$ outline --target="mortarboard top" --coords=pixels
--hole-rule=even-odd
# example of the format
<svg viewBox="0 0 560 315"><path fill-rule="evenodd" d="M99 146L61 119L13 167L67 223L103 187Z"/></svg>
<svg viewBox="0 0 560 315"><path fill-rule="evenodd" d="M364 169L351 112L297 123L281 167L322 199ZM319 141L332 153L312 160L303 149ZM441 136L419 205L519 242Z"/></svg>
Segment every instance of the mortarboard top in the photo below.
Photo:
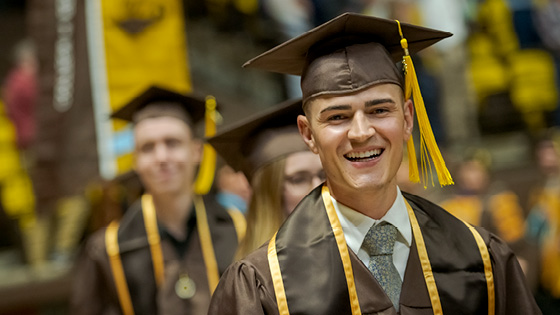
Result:
<svg viewBox="0 0 560 315"><path fill-rule="evenodd" d="M300 99L286 101L227 127L208 140L208 141L224 159L226 163L237 171L243 171L249 180L257 169L289 154L302 151L309 150L307 146L303 141L297 127L297 115L304 115Z"/></svg>
<svg viewBox="0 0 560 315"><path fill-rule="evenodd" d="M402 76L394 64L401 61L404 54L398 25L396 21L353 13L345 13L301 35L279 45L245 63L243 67L250 67L275 72L302 76L302 91L304 104L312 97L324 94L340 94L349 93L379 83L394 83L402 86ZM415 53L451 35L451 33L408 24L400 23L404 37L407 39L410 53Z"/></svg>
<svg viewBox="0 0 560 315"><path fill-rule="evenodd" d="M121 119L132 122L137 122L138 119L137 114L143 110L148 108L154 114L158 114L159 109L166 115L174 116L185 121L185 122L195 124L204 118L205 112L205 102L204 98L199 98L195 96L189 96L156 86L151 86L112 114L111 118Z"/></svg>

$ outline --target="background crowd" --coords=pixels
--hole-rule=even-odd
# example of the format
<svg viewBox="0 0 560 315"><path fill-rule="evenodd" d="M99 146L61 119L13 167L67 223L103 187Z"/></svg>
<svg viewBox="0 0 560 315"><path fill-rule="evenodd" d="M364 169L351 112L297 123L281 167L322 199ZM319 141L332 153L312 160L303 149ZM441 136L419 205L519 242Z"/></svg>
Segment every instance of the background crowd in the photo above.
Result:
<svg viewBox="0 0 560 315"><path fill-rule="evenodd" d="M485 227L505 240L517 254L539 305L545 313L558 314L560 308L560 0L251 0L183 0L178 2L187 54L182 56L189 88L177 88L216 97L224 126L285 100L299 97L299 78L266 73L240 68L245 61L273 46L310 29L344 12L350 11L399 20L452 32L454 36L416 56L415 62L423 95L434 133L455 180L455 186L449 187L411 185L404 179L400 185L402 190L425 196L464 220ZM117 171L107 176L97 154L103 146L126 147L127 136L113 140L96 134L95 120L109 118L97 115L94 106L97 91L88 89L95 81L92 51L83 48L90 44L87 17L92 7L88 1L0 0L0 24L5 31L1 33L0 74L2 81L0 107L0 314L57 314L66 312L74 262L86 237L121 215L142 193L142 187L136 175L127 168L126 158L117 160ZM213 190L224 204L231 202L245 212L251 189L246 178L225 166L217 172ZM167 1L148 0L136 1L118 0L129 16L127 28L133 38L166 15L163 10L154 17L142 19L142 5L155 7ZM53 104L64 104L63 81L54 75L56 56L61 50L74 57L71 67L57 73L74 73L72 109L53 111ZM62 14L72 12L73 29L61 28ZM63 50L62 35L70 34L75 50ZM120 72L123 77L135 77L139 72ZM156 44L145 46L154 51L163 48ZM106 24L115 17L103 17ZM49 36L54 38L50 44L44 40ZM124 55L138 52L121 50Z"/></svg>

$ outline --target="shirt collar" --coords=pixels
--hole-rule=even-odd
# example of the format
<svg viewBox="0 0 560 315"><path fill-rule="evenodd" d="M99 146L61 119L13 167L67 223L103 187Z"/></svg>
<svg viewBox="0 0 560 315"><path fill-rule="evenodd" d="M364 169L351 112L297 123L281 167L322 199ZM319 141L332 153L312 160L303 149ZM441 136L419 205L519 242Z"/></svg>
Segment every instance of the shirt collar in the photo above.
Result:
<svg viewBox="0 0 560 315"><path fill-rule="evenodd" d="M384 216L380 219L376 220L365 215L342 204L340 204L331 196L332 201L342 227L348 246L356 253L358 252L368 231L374 224L378 224L383 221L390 223L398 229L397 241L403 243L409 248L412 241L412 234L409 217L404 198L399 188L397 186L397 195L393 204Z"/></svg>

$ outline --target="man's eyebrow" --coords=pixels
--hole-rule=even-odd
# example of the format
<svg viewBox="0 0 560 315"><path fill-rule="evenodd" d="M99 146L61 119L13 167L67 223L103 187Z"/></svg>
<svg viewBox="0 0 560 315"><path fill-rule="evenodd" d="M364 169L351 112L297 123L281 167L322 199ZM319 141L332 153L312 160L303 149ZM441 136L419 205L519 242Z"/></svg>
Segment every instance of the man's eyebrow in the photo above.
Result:
<svg viewBox="0 0 560 315"><path fill-rule="evenodd" d="M380 104L384 104L389 103L395 104L394 100L390 98L387 98L383 99L376 99L368 101L365 104L366 107L373 106ZM348 105L343 104L339 105L335 105L329 106L320 111L320 115L321 114L328 111L343 110L348 110L352 108L351 105Z"/></svg>
<svg viewBox="0 0 560 315"><path fill-rule="evenodd" d="M320 111L320 115L321 114L328 111L341 110L346 110L351 109L351 106L349 105L331 105L333 106L329 106Z"/></svg>
<svg viewBox="0 0 560 315"><path fill-rule="evenodd" d="M385 98L387 99L376 99L368 101L365 104L366 107L373 106L380 104L384 104L389 103L396 104L394 100L389 98Z"/></svg>

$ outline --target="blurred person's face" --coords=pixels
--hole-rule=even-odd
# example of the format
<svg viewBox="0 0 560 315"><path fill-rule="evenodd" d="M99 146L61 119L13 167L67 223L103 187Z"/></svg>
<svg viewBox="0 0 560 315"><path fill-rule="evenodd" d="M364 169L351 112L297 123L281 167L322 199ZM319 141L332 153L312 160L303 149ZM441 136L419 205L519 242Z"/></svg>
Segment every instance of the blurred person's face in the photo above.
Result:
<svg viewBox="0 0 560 315"><path fill-rule="evenodd" d="M314 188L321 184L325 179L323 169L319 157L315 154L311 152L307 152L303 151L290 154L286 159L284 174L284 179L283 206L286 214L290 214L301 200L304 197Z"/></svg>
<svg viewBox="0 0 560 315"><path fill-rule="evenodd" d="M298 124L304 139L313 152L318 153L324 166L328 184L334 197L343 203L342 196L354 196L356 192L364 193L396 185L396 174L402 160L404 143L411 135L413 123L413 109L411 101L404 102L402 92L399 86L392 84L380 84L355 93L339 96L321 96L307 104L306 115L298 117Z"/></svg>
<svg viewBox="0 0 560 315"><path fill-rule="evenodd" d="M486 169L484 165L478 161L467 161L460 167L458 176L461 189L469 193L473 193L478 194L483 192L487 187L489 183L489 176Z"/></svg>
<svg viewBox="0 0 560 315"><path fill-rule="evenodd" d="M154 195L169 195L180 194L190 189L194 178L196 166L200 161L201 153L201 143L193 138L189 126L179 119L174 117L164 116L153 118L148 118L140 121L134 126L135 148L135 168L148 192Z"/></svg>
<svg viewBox="0 0 560 315"><path fill-rule="evenodd" d="M558 173L560 166L560 158L558 153L552 141L547 141L540 144L537 151L537 161L541 170L545 173Z"/></svg>
<svg viewBox="0 0 560 315"><path fill-rule="evenodd" d="M241 171L237 172L233 169L230 166L226 165L219 170L218 179L218 186L220 190L226 192L234 194L239 196L248 203L251 196L252 190L250 185L245 175Z"/></svg>

